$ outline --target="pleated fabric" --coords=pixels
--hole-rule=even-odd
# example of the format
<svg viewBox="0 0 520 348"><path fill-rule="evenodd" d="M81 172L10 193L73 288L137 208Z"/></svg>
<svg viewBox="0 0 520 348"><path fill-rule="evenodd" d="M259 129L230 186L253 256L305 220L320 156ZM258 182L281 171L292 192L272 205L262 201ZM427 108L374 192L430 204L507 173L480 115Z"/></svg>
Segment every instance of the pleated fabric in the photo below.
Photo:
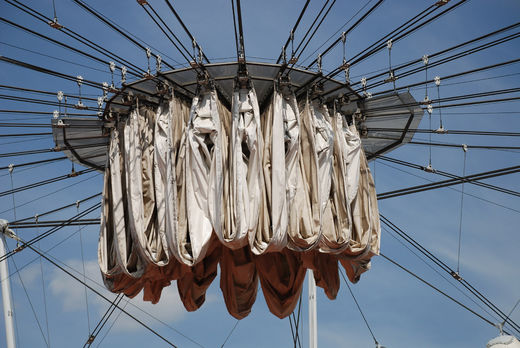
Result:
<svg viewBox="0 0 520 348"><path fill-rule="evenodd" d="M379 214L377 206L377 197L375 193L373 178L370 171L366 157L362 148L358 143L359 135L354 124L349 129L349 135L352 144L356 144L352 149L349 165L357 166L359 162L359 171L356 167L350 169L356 173L359 173L359 179L357 187L353 182L350 187L355 187L357 191L351 203L352 217L353 221L352 228L352 237L350 240L349 246L340 257L341 264L345 269L348 277L351 282L355 283L360 280L360 275L365 272L370 268L370 261L371 257L379 253L379 239L380 235ZM375 218L371 215L375 213Z"/></svg>
<svg viewBox="0 0 520 348"><path fill-rule="evenodd" d="M223 187L222 162L220 130L220 122L217 105L217 95L215 90L210 90L194 98L190 112L190 118L186 131L186 143L184 173L184 189L186 212L185 218L187 222L186 234L178 236L185 241L180 253L181 259L186 265L194 265L204 259L214 227L216 231L221 228L221 210Z"/></svg>
<svg viewBox="0 0 520 348"><path fill-rule="evenodd" d="M227 201L228 217L229 221L226 229L214 229L217 235L226 247L234 249L241 248L248 244L250 234L255 232L258 225L259 211L263 198L262 193L263 181L262 162L263 140L260 123L260 118L258 102L254 89L242 89L234 91L232 101L231 126L229 137L229 150L227 159L229 180Z"/></svg>
<svg viewBox="0 0 520 348"><path fill-rule="evenodd" d="M270 311L279 318L284 318L293 312L297 304L301 291L306 272L301 259L301 253L286 248L279 252L275 252L259 255L255 259L264 298Z"/></svg>
<svg viewBox="0 0 520 348"><path fill-rule="evenodd" d="M250 246L254 254L258 255L269 252L282 250L287 244L287 230L289 222L289 214L296 192L299 169L300 154L299 149L299 111L294 93L290 90L282 92L275 88L272 101L263 117L262 130L264 138L264 146L262 162L265 188L263 192L263 204L260 211L259 226L254 234L250 235Z"/></svg>
<svg viewBox="0 0 520 348"><path fill-rule="evenodd" d="M311 106L307 100L301 113L300 123L299 152L300 150L299 165L299 172L296 179L296 190L294 199L289 213L288 246L291 250L304 251L314 248L319 242L321 235L321 207L319 187L319 176L318 157L315 136L315 126L312 114Z"/></svg>
<svg viewBox="0 0 520 348"><path fill-rule="evenodd" d="M104 180L98 258L105 286L111 291L133 297L143 291L143 300L158 303L163 289L176 280L180 299L188 311L198 310L205 301L207 290L217 275L220 266L220 286L228 312L239 320L249 315L256 300L259 282L270 311L281 319L292 313L298 301L307 269L312 270L316 283L330 300L336 297L340 287L339 272L343 270L354 284L369 267L371 258L380 252L380 226L375 187L356 127L339 112L315 101L306 100L299 106L291 89L275 87L271 102L261 117L255 89L238 89L233 93L231 110L224 107L213 88L204 89L189 103L173 94L156 107L136 105L127 117L116 121L116 127L112 128Z"/></svg>
<svg viewBox="0 0 520 348"><path fill-rule="evenodd" d="M346 119L338 112L334 111L329 119L331 124L334 136L333 145L333 155L331 188L329 198L323 218L322 225L323 230L319 248L321 252L338 254L345 250L348 246L352 230L352 218L349 200L347 176L347 156L349 152L349 148L345 139L345 128L348 129L348 125Z"/></svg>
<svg viewBox="0 0 520 348"><path fill-rule="evenodd" d="M220 263L221 270L220 285L228 312L237 319L243 319L249 314L255 301L258 287L258 273L253 259L253 255L248 245L238 249L234 249L222 247L222 251Z"/></svg>

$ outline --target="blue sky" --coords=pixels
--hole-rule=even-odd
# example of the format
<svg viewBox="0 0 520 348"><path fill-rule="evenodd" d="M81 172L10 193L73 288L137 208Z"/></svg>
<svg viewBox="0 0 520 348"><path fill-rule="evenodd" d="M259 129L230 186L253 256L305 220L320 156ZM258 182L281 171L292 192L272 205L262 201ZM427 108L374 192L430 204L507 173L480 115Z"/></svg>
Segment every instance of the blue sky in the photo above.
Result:
<svg viewBox="0 0 520 348"><path fill-rule="evenodd" d="M498 331L381 258L375 257L371 269L353 289L379 342L388 347L483 347ZM503 311L508 312L520 296L520 218L518 198L472 185L465 185L460 266L462 275L497 304ZM42 286L42 268L46 294L48 323L52 347L82 346L89 334L83 287L45 261L41 264L30 250L24 250L11 258L19 268L28 264L20 273L43 331L47 335ZM461 194L459 185L447 188L380 201L380 212L416 239L452 267L456 268ZM140 295L123 306L180 347L220 346L236 322L225 310L217 278L209 289L205 305L197 312L187 313L178 299L176 285L166 289L159 305L143 303ZM394 65L432 53L516 22L520 17L520 2L511 0L470 0L464 5L393 45L392 60ZM277 58L304 1L242 0L246 53L251 61ZM4 24L0 24L0 54L94 81L110 81L109 68L64 50ZM210 59L234 60L235 51L230 1L174 1L174 5ZM318 288L319 347L373 347L373 341L343 283L338 298L330 302ZM102 174L91 173L42 187L17 193L15 199L17 218L31 216L100 192L102 188ZM520 128L518 101L443 109L444 126L448 129L517 132ZM250 316L239 323L226 345L230 347L267 347L292 345L289 323L270 314L260 294ZM428 1L387 0L347 38L347 58L353 55L432 3ZM57 13L61 23L146 68L146 54L68 0L56 0ZM135 1L97 1L88 3L143 40L169 61L182 59ZM518 87L519 64L442 82L441 97ZM384 230L380 250L480 313L480 309L403 246ZM520 45L514 41L429 70L429 79L520 57ZM2 63L0 67L0 84L77 94L77 84ZM378 193L442 179L435 175L378 161L371 163ZM41 347L45 345L17 274L11 276L20 347ZM100 346L163 347L163 343L122 313ZM49 253L77 271L83 268L78 227L68 227L41 241L41 248L46 249L62 243ZM344 24L366 1L338 1L302 57L307 57ZM467 174L517 165L520 161L518 152L471 149L467 154ZM102 285L97 264L97 226L87 226L81 229L86 272L90 284L111 297ZM62 161L50 164L16 169L12 176L14 187L69 173L71 162ZM77 43L2 1L0 5L1 16L77 47ZM517 137L433 135L434 141L458 144L520 146ZM462 175L463 155L462 149L433 147L432 161L434 168ZM0 138L1 153L54 147L52 137ZM428 146L406 145L392 152L390 156L423 165L428 165ZM353 81L389 65L385 51L352 68ZM50 116L0 113L1 122L49 123ZM54 107L0 100L0 109L53 112ZM88 298L91 328L95 325L108 305L90 292ZM150 0L152 4L190 48L190 43L162 1ZM485 181L520 192L520 174L514 174ZM298 40L324 2L312 0L296 36ZM53 153L0 159L0 166L57 157ZM11 196L0 197L0 218L15 220ZM323 60L325 70L331 70L342 62L339 47ZM29 5L52 17L52 1L34 1ZM44 132L50 128L3 128L1 133ZM11 180L5 169L0 175L0 191L10 190ZM64 220L77 213L75 206L51 217ZM29 239L46 229L25 229L18 232L25 239ZM303 345L307 345L307 307L303 305ZM398 82L397 86L425 80L422 73ZM80 64L75 65L26 51L31 50ZM417 100L424 98L424 88L410 90ZM99 91L83 87L83 95L97 96ZM437 110L432 116L432 128L438 128L439 116ZM5 340L3 321L0 327L0 347ZM10 93L50 100L54 97ZM511 316L520 323L520 308ZM428 129L426 114L419 128ZM428 140L428 135L417 134L415 140ZM430 88L430 97L436 98L436 89ZM10 271L15 272L15 264L10 261ZM82 204L81 210L97 201ZM99 217L98 210L88 217Z"/></svg>

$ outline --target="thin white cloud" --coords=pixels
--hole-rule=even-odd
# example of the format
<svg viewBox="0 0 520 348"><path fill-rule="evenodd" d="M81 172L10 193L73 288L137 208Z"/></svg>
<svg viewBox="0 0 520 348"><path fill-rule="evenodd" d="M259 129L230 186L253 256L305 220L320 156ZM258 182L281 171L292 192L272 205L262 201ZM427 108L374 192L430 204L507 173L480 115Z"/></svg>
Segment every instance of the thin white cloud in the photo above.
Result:
<svg viewBox="0 0 520 348"><path fill-rule="evenodd" d="M171 285L163 290L160 302L156 305L142 301L142 292L132 299L125 298L120 304L126 311L148 323L152 321L158 322L154 318L167 323L171 323L182 319L186 313L178 294L175 282ZM85 312L85 290L83 285L68 275L59 270L54 270L51 275L50 280L48 285L52 294L61 304L63 310L67 312ZM109 305L108 302L97 296L87 289L91 316L91 319L96 320L105 312ZM85 262L86 275L88 284L93 286L99 290L103 290L98 286L102 281L97 261L92 260ZM112 330L116 332L127 332L145 328L122 312ZM70 260L65 263L77 271L82 271L82 265L81 260ZM208 294L206 305L216 301L216 296ZM115 295L105 290L103 292L108 298L112 299ZM116 310L113 318L117 317L118 310ZM89 279L94 280L97 284L92 283ZM126 306L125 302L130 302Z"/></svg>

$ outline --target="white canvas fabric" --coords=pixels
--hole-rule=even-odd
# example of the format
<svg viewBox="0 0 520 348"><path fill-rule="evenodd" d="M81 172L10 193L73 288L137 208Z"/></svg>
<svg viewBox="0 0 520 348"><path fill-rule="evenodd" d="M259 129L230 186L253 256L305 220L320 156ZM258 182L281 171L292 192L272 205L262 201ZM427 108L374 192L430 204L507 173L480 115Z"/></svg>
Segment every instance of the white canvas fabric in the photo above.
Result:
<svg viewBox="0 0 520 348"><path fill-rule="evenodd" d="M160 104L157 110L156 120L154 130L154 142L153 167L155 195L155 200L157 223L156 227L159 240L165 254L165 263L169 263L170 254L166 237L166 208L171 205L166 203L167 191L166 186L169 184L167 178L168 171L167 166L169 162L166 157L170 155L170 148L171 148L169 136L170 132L170 127L171 111L170 102Z"/></svg>
<svg viewBox="0 0 520 348"><path fill-rule="evenodd" d="M374 183L355 125L349 125L344 116L319 102L306 101L300 110L293 92L288 88L274 88L273 99L261 118L254 88L234 91L231 111L219 103L215 89L203 90L189 103L173 95L156 108L137 105L126 119L112 129L104 181L100 237L98 247L98 259L107 289L134 297L142 290L144 301L158 302L163 288L176 279L181 301L190 312L204 304L206 291L216 276L219 264L221 271L220 285L229 314L239 319L248 315L256 298L259 279L267 303L272 313L282 318L290 314L297 304L306 270L312 269L317 286L322 287L329 298L335 298L339 288L338 260L342 264L351 282L357 282L363 272L369 269L371 257L380 253L380 222Z"/></svg>
<svg viewBox="0 0 520 348"><path fill-rule="evenodd" d="M361 141L359 134L354 123L350 127L343 117L342 127L343 131L343 137L339 137L340 141L344 142L346 150L346 157L344 153L344 162L347 169L345 177L347 181L347 191L349 204L352 204L359 190L359 184L361 172L360 170L361 152L362 152Z"/></svg>
<svg viewBox="0 0 520 348"><path fill-rule="evenodd" d="M327 206L329 199L331 186L333 146L334 136L327 107L324 105L314 101L311 108L311 115L314 125L314 132L315 146L318 162L318 186L320 206L320 216L322 216Z"/></svg>
<svg viewBox="0 0 520 348"><path fill-rule="evenodd" d="M318 157L316 149L315 136L315 127L310 104L307 100L300 114L299 150L300 154L299 161L299 167L296 182L296 190L294 198L289 210L288 247L293 250L300 251L310 250L315 247L319 242L321 235L321 207L319 189L319 176Z"/></svg>
<svg viewBox="0 0 520 348"><path fill-rule="evenodd" d="M182 261L189 266L195 264L204 258L214 227L217 234L221 228L223 180L220 129L220 121L217 106L217 98L216 91L212 90L195 97L193 101L190 113L190 118L186 131L186 146L184 176L187 229L189 236L189 246L187 242L181 254ZM179 220L185 217L180 215Z"/></svg>
<svg viewBox="0 0 520 348"><path fill-rule="evenodd" d="M352 227L352 236L350 240L349 246L341 256L340 260L347 273L350 280L355 283L359 280L361 274L370 268L370 261L371 257L379 253L380 228L376 194L373 179L363 150L361 147L359 159L360 164L358 189L351 205L353 226ZM349 128L355 136L359 137L354 125Z"/></svg>
<svg viewBox="0 0 520 348"><path fill-rule="evenodd" d="M259 108L257 98L254 89L240 89L233 92L232 107L231 133L229 137L229 154L228 158L229 168L229 189L228 204L230 223L228 228L221 230L214 229L217 235L225 246L235 249L240 248L248 243L248 236L256 232L259 216L259 210L262 203L263 176L262 167L263 138L261 130Z"/></svg>
<svg viewBox="0 0 520 348"><path fill-rule="evenodd" d="M349 152L348 144L345 140L345 132L343 128L346 121L340 113L334 111L330 119L334 134L333 151L332 181L329 202L322 220L323 230L322 238L320 241L320 251L328 253L340 253L347 248L351 236L352 226L352 218L347 187L348 185L348 175L346 158Z"/></svg>
<svg viewBox="0 0 520 348"><path fill-rule="evenodd" d="M181 256L187 242L187 232L185 196L184 188L185 146L185 137L184 132L189 116L189 111L188 107L173 95L169 103L170 115L167 121L167 143L168 149L165 157L166 161L165 165L166 173L164 195L165 225L165 234L169 252L180 262L185 263L183 257ZM179 218L182 212L182 220Z"/></svg>
<svg viewBox="0 0 520 348"><path fill-rule="evenodd" d="M124 164L120 151L120 138L118 129L112 129L104 179L103 196L103 202L100 229L100 236L98 244L98 260L105 285L110 291L123 292L130 297L136 296L144 286L142 280L147 266L137 251L131 235L125 227L125 206L126 202L122 188L124 184L121 165Z"/></svg>
<svg viewBox="0 0 520 348"><path fill-rule="evenodd" d="M275 88L272 101L263 117L264 150L263 155L263 168L265 188L264 193L264 202L261 212L259 227L250 240L251 250L258 255L266 252L281 251L287 244L287 231L289 220L289 211L295 195L299 168L299 113L295 95L289 90L282 92Z"/></svg>
<svg viewBox="0 0 520 348"><path fill-rule="evenodd" d="M487 343L486 348L520 348L520 342L516 337L508 335L503 334L491 340Z"/></svg>
<svg viewBox="0 0 520 348"><path fill-rule="evenodd" d="M126 184L129 228L133 239L140 253L146 261L161 266L167 264L167 254L164 248L163 241L158 235L155 208L155 190L153 176L154 133L155 113L145 107L137 107L131 113L126 123L124 133L124 143L126 170Z"/></svg>

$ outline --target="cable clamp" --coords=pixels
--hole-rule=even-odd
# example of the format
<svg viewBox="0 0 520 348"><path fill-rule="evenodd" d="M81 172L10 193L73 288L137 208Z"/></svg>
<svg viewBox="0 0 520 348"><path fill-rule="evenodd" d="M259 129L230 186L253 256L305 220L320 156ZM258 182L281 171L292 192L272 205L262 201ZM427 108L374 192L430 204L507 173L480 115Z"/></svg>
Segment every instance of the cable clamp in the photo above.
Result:
<svg viewBox="0 0 520 348"><path fill-rule="evenodd" d="M435 5L439 7L440 7L447 4L450 0L440 0L436 2Z"/></svg>
<svg viewBox="0 0 520 348"><path fill-rule="evenodd" d="M502 334L503 336L503 327L504 323L495 323L494 325L499 331L501 336Z"/></svg>
<svg viewBox="0 0 520 348"><path fill-rule="evenodd" d="M53 113L53 117L54 119L58 119L59 118L59 114L58 110L54 110Z"/></svg>
<svg viewBox="0 0 520 348"><path fill-rule="evenodd" d="M291 57L288 63L293 65L298 61L298 57L295 56L294 47L294 33L292 29L291 29L290 33L291 49Z"/></svg>
<svg viewBox="0 0 520 348"><path fill-rule="evenodd" d="M126 82L127 72L127 68L125 66L121 66L121 85L124 85Z"/></svg>
<svg viewBox="0 0 520 348"><path fill-rule="evenodd" d="M439 76L435 76L434 81L436 86L439 86L441 83L441 78Z"/></svg>
<svg viewBox="0 0 520 348"><path fill-rule="evenodd" d="M448 132L449 131L442 126L439 127L439 128L435 130L435 133L440 134L447 134ZM465 146L464 144L463 146ZM467 149L467 146L466 147Z"/></svg>
<svg viewBox="0 0 520 348"><path fill-rule="evenodd" d="M161 71L162 57L159 55L157 55L156 58L156 74L157 74Z"/></svg>
<svg viewBox="0 0 520 348"><path fill-rule="evenodd" d="M286 65L287 64L287 60L286 47L284 46L282 46L282 56L281 54L283 65Z"/></svg>
<svg viewBox="0 0 520 348"><path fill-rule="evenodd" d="M74 105L74 107L75 109L84 110L88 108L86 105L85 105L80 101L78 101L77 104Z"/></svg>
<svg viewBox="0 0 520 348"><path fill-rule="evenodd" d="M58 19L57 17L53 17L55 18L51 21L48 21L48 23L52 28L57 29L61 29L65 26L61 25L58 21Z"/></svg>
<svg viewBox="0 0 520 348"><path fill-rule="evenodd" d="M426 54L422 56L422 61L424 65L427 65L429 63L429 59L428 54L427 56Z"/></svg>
<svg viewBox="0 0 520 348"><path fill-rule="evenodd" d="M455 279L459 281L463 280L462 279L462 278L459 273L452 270L450 273L451 276Z"/></svg>
<svg viewBox="0 0 520 348"><path fill-rule="evenodd" d="M61 102L63 99L64 95L63 91L58 91L57 94L57 99L61 104Z"/></svg>
<svg viewBox="0 0 520 348"><path fill-rule="evenodd" d="M14 164L9 164L8 167L9 174L11 174L13 172L14 168Z"/></svg>
<svg viewBox="0 0 520 348"><path fill-rule="evenodd" d="M424 167L424 171L428 172L429 173L435 173L436 171L432 166L430 163L427 167Z"/></svg>
<svg viewBox="0 0 520 348"><path fill-rule="evenodd" d="M145 0L137 0L137 3L140 5L145 6L143 5L148 5L148 2Z"/></svg>
<svg viewBox="0 0 520 348"><path fill-rule="evenodd" d="M466 144L462 144L462 148L464 152L467 152L468 150L468 145Z"/></svg>
<svg viewBox="0 0 520 348"><path fill-rule="evenodd" d="M389 73L389 77L383 81L386 83L391 82L397 81L396 80L397 78L395 77L394 70L390 70Z"/></svg>

